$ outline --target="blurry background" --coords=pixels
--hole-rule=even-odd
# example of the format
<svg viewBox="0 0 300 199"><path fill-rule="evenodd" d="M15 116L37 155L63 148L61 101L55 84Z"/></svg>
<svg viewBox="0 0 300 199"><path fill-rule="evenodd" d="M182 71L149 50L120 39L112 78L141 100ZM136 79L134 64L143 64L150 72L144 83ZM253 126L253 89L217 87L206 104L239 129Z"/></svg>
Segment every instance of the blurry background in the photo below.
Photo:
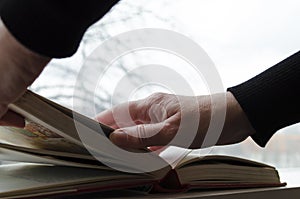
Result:
<svg viewBox="0 0 300 199"><path fill-rule="evenodd" d="M238 84L265 70L290 55L298 51L300 46L300 11L300 1L295 0L171 0L122 0L116 7L101 20L88 30L77 53L69 58L58 60L53 60L30 89L48 98L73 109L73 98L81 96L73 96L75 82L79 71L86 57L105 40L123 32L141 28L162 28L176 31L189 37L201 46L208 54L214 62L220 74L225 88ZM266 162L278 167L300 167L300 125L298 124L281 130L272 139L265 149L258 147L250 138L241 144L224 147L215 147L212 152L219 154L228 154ZM152 62L163 61L163 55L157 55L154 51L147 54L135 54L124 57L115 63L115 70L110 78L111 82L128 72L127 66L137 65L141 62ZM111 107L111 96L110 83L106 81L107 85L102 85L103 89L95 94L87 90L85 94L95 101L97 111L101 111ZM168 92L164 87L148 87L136 93L132 93L130 100L141 98L158 91ZM139 85L139 76L134 74L131 78L133 84ZM117 103L127 100L120 97L113 103ZM206 94L207 90L199 90L198 95ZM173 64L177 66L181 63L174 60ZM181 66L183 72L185 67Z"/></svg>

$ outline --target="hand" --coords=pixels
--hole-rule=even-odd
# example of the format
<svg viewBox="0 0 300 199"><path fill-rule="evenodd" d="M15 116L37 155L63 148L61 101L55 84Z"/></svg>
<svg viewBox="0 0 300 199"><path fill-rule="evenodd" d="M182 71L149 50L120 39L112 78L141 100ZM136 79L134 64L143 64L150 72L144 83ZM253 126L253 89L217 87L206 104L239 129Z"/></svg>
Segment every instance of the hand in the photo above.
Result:
<svg viewBox="0 0 300 199"><path fill-rule="evenodd" d="M0 87L0 125L7 125L11 126L24 127L24 119L19 115L13 112L8 110L8 105L18 99L25 91L28 86L32 84L50 60L51 59L37 54L31 51L18 42L8 31L0 20L0 78L1 82Z"/></svg>
<svg viewBox="0 0 300 199"><path fill-rule="evenodd" d="M212 96L203 96L195 97L179 96L160 93L154 94L145 99L122 104L101 113L96 118L98 121L117 129L110 137L111 141L118 146L124 148L143 148L148 147L157 148L157 146L165 146L174 138L179 128L187 129L184 133L188 136L194 136L194 139L189 148L194 148L209 147L209 145L202 145L209 126L212 112L213 105L216 111L220 111L226 109L226 114L224 126L216 143L211 144L221 145L237 143L242 141L255 132L237 101L231 93L227 92L225 95L226 103L220 103L212 104L211 99ZM193 114L199 110L200 116L199 125L195 136L188 130L190 126L181 126L181 120L190 121L197 117ZM222 99L225 94L214 94L215 99ZM125 114L129 109L129 115ZM176 144L180 147L180 142Z"/></svg>

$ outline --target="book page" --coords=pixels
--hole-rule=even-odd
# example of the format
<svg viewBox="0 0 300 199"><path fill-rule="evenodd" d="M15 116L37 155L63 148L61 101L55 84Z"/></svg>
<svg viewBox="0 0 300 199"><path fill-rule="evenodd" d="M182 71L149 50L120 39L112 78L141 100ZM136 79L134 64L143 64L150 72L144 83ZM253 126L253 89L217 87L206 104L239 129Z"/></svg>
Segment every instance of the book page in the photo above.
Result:
<svg viewBox="0 0 300 199"><path fill-rule="evenodd" d="M195 150L193 149L189 149L173 146L169 146L160 153L159 156L169 163L172 167L173 168L178 168L182 166L191 162L198 161L206 157L211 155L207 155L210 150L210 148L200 149Z"/></svg>
<svg viewBox="0 0 300 199"><path fill-rule="evenodd" d="M138 182L143 179L150 179L147 177L140 175L127 174L115 171L110 171L78 168L66 167L31 164L16 164L14 165L4 166L0 166L0 196L1 198L14 195L36 193L40 192L41 193L53 190L64 190L68 191L76 188L83 184L86 184L98 182L96 185L100 187L109 184L117 184L121 181L125 182L130 180L131 182L136 180Z"/></svg>
<svg viewBox="0 0 300 199"><path fill-rule="evenodd" d="M173 169L175 168L183 161L187 158L188 154L189 154L193 151L190 149L186 149L178 147L172 146L170 146L166 148L158 155L167 162Z"/></svg>
<svg viewBox="0 0 300 199"><path fill-rule="evenodd" d="M29 90L26 93L27 95L40 100L45 103L46 103L57 110L64 114L70 118L74 118L75 115L76 119L76 120L85 125L93 129L93 130L98 131L99 129L99 125L100 125L103 132L107 137L115 130L106 125L98 122L92 119L74 111L69 109L54 102L35 93Z"/></svg>
<svg viewBox="0 0 300 199"><path fill-rule="evenodd" d="M86 149L80 146L69 141L65 138L36 123L27 120L25 128L23 129L11 127L0 127L0 142L2 143L9 144L26 148L37 149L51 150L53 151L66 152L78 154L89 154Z"/></svg>
<svg viewBox="0 0 300 199"><path fill-rule="evenodd" d="M0 145L0 159L3 160L15 162L37 163L64 166L69 166L83 168L88 168L106 170L116 170L104 164L106 163L113 164L120 164L120 162L116 160L108 158L103 157L101 162L97 160L93 159L92 160L86 159L74 158L59 156L44 155L42 154L28 152L24 151L20 151L13 149L7 148L3 146L1 147ZM156 176L154 177L159 178L162 176L160 171L156 172L155 172L147 174L147 175ZM132 167L126 167L126 165L123 165L123 169L128 170L132 169Z"/></svg>
<svg viewBox="0 0 300 199"><path fill-rule="evenodd" d="M38 163L65 166L79 167L86 168L102 169L106 170L110 170L112 169L108 167L100 163L100 162L92 164L76 162L62 159L59 159L49 156L36 155L32 154L9 149L5 148L0 148L0 159L2 160L16 162L17 162Z"/></svg>

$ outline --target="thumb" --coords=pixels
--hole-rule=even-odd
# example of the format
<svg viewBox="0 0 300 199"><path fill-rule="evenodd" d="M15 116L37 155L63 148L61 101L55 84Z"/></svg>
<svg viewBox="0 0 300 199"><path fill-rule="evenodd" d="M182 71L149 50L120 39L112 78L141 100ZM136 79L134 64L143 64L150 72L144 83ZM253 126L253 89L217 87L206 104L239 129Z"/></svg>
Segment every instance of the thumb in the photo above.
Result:
<svg viewBox="0 0 300 199"><path fill-rule="evenodd" d="M160 122L162 123L148 124L143 124L119 129L113 132L110 136L110 140L116 145L123 148L131 148L136 149L145 148L151 146L162 146L168 144L169 142L173 137L169 138L168 134L165 133L170 125L164 122Z"/></svg>

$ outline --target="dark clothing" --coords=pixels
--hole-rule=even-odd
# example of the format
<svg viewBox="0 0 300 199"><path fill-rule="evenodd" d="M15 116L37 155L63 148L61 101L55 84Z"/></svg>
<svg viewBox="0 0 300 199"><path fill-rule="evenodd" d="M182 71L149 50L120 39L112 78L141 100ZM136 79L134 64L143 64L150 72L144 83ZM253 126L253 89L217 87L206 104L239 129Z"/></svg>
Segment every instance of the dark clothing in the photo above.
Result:
<svg viewBox="0 0 300 199"><path fill-rule="evenodd" d="M76 51L83 36L88 27L94 23L107 13L119 0L87 0L83 1L75 0L0 0L0 12L3 22L9 30L19 41L30 49L43 55L57 58L70 56ZM261 146L264 146L275 132L281 128L296 123L300 121L300 54L299 52L248 81L240 85L228 89L236 98L245 112L257 133L251 137Z"/></svg>
<svg viewBox="0 0 300 199"><path fill-rule="evenodd" d="M256 131L256 134L252 136L256 143L264 147L268 141L276 131L284 127L300 122L300 51L253 78L237 86L228 89L236 98Z"/></svg>
<svg viewBox="0 0 300 199"><path fill-rule="evenodd" d="M87 28L104 16L119 0L87 0L83 1L79 0L0 0L0 12L2 20L8 29L14 36L17 40L30 49L43 55L54 58L61 58L70 56L75 53Z"/></svg>

